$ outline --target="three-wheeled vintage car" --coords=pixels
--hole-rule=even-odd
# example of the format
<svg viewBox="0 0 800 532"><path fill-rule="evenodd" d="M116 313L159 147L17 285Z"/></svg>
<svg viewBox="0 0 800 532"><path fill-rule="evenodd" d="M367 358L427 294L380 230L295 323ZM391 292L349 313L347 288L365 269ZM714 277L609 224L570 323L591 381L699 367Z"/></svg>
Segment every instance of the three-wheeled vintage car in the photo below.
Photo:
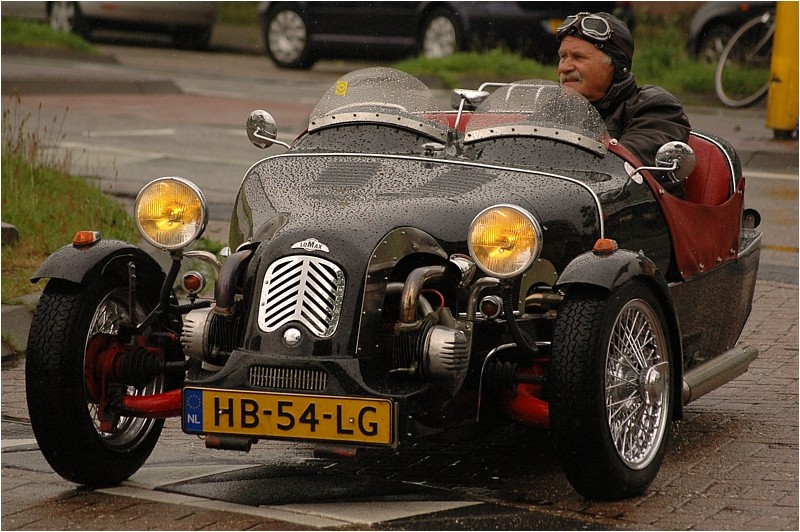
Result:
<svg viewBox="0 0 800 532"><path fill-rule="evenodd" d="M683 406L746 371L757 350L736 344L750 312L759 259L758 213L743 209L744 180L736 153L724 140L695 131L687 143L668 143L659 153L656 167L646 167L607 133L598 112L583 97L554 83L533 80L498 86L492 91L456 90L445 106L420 80L391 68L370 68L349 73L333 85L314 108L305 131L283 153L259 161L247 171L235 201L227 249L220 257L190 248L204 230L208 215L203 193L186 178L166 177L150 182L136 198L135 220L145 240L170 254L171 267L167 273L141 248L87 231L50 257L32 279L50 278L35 313L27 351L26 384L31 421L40 448L55 471L70 481L93 486L119 483L134 473L150 455L166 417L181 416L184 432L202 435L208 448L247 450L259 439L285 439L352 447L395 447L410 439L485 422L501 413L509 420L548 429L565 472L575 489L588 498L617 499L644 493L662 464L672 421L681 418ZM277 143L275 122L265 111L254 111L246 124L251 141L261 148ZM212 297L200 291L204 280L194 271L178 279L184 259L207 261L216 273ZM686 198L667 193L667 185L682 182Z"/></svg>

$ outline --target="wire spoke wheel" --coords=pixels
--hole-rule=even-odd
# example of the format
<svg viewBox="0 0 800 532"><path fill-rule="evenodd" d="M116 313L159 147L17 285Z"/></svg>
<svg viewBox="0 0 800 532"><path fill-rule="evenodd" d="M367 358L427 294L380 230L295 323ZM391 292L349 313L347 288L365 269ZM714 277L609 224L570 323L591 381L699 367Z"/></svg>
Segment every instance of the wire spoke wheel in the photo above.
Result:
<svg viewBox="0 0 800 532"><path fill-rule="evenodd" d="M666 429L670 388L665 338L654 312L643 300L633 300L623 307L612 330L606 361L605 399L609 431L619 457L629 468L640 469L650 464L657 451Z"/></svg>
<svg viewBox="0 0 800 532"><path fill-rule="evenodd" d="M734 33L721 53L715 72L715 90L720 101L729 107L744 107L752 105L762 99L769 90L771 60L775 27L774 18L769 12L762 16L751 20Z"/></svg>

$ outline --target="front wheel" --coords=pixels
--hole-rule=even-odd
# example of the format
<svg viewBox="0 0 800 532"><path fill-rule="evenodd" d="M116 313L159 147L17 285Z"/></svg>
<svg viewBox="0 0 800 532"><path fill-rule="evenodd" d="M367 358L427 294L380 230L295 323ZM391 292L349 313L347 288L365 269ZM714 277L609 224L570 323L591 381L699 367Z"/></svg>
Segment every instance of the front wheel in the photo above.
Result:
<svg viewBox="0 0 800 532"><path fill-rule="evenodd" d="M156 304L157 296L139 289L130 304L127 287L121 286L115 277L105 275L86 286L55 279L48 283L37 306L31 326L26 357L26 395L32 427L41 451L53 469L67 480L90 486L117 485L138 470L152 452L162 430L163 420L120 416L110 429L101 430L97 402L92 399L86 384L93 374L87 349L90 340L97 334L116 335L121 324L130 322L131 317L139 323ZM130 395L148 395L162 392L165 388L164 378L158 377L142 387L129 386L126 393ZM158 283L140 283L140 286L159 287Z"/></svg>
<svg viewBox="0 0 800 532"><path fill-rule="evenodd" d="M715 90L720 101L727 106L736 108L750 106L761 100L767 93L769 88L772 51L775 28L774 19L768 12L760 17L750 20L734 33L720 54L715 73Z"/></svg>
<svg viewBox="0 0 800 532"><path fill-rule="evenodd" d="M589 287L575 287L567 293L555 326L552 357L549 372L551 425L555 444L565 473L576 491L590 499L614 500L637 496L644 492L655 478L663 460L672 418L672 363L669 332L661 305L651 290L641 282L632 281L608 295Z"/></svg>

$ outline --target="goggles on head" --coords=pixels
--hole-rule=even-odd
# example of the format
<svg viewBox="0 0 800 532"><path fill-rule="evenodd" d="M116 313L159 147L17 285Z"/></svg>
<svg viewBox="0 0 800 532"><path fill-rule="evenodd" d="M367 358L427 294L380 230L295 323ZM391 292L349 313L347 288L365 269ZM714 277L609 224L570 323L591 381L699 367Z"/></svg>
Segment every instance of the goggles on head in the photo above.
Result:
<svg viewBox="0 0 800 532"><path fill-rule="evenodd" d="M586 39L600 47L609 40L621 50L630 58L632 57L632 51L630 46L621 39L616 36L608 21L603 17L586 12L582 12L568 17L556 28L556 37L559 41L569 34L575 34Z"/></svg>

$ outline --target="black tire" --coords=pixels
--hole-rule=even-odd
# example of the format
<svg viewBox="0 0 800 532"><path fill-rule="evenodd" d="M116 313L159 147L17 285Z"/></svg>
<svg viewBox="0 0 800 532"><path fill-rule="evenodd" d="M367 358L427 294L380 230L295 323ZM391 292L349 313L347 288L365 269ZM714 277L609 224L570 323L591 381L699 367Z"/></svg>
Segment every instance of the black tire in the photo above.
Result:
<svg viewBox="0 0 800 532"><path fill-rule="evenodd" d="M72 2L60 1L51 3L48 8L48 18L50 27L65 34L71 32L87 39L91 36L91 25L88 20L84 17L77 2Z"/></svg>
<svg viewBox="0 0 800 532"><path fill-rule="evenodd" d="M129 314L128 291L114 276L106 275L86 286L55 279L48 283L38 304L31 325L26 358L26 396L32 427L41 451L53 469L67 480L94 487L116 485L135 473L148 458L156 444L163 426L163 420L123 417L117 422L112 432L102 432L97 422L97 407L87 396L84 381L84 358L89 337L99 332L114 333L119 322ZM135 296L136 318L141 321L158 300L152 289L159 285L140 278L139 286L148 287L149 293L140 288ZM164 379L158 377L140 389L129 387L128 394L153 394L164 390Z"/></svg>
<svg viewBox="0 0 800 532"><path fill-rule="evenodd" d="M767 13L747 22L733 34L721 53L715 71L715 91L720 101L728 107L741 108L756 104L765 97L769 89L772 51L775 28L774 16Z"/></svg>
<svg viewBox="0 0 800 532"><path fill-rule="evenodd" d="M575 489L586 498L597 500L618 500L642 494L656 477L663 460L672 420L672 360L669 332L661 306L652 291L641 282L632 281L608 295L593 287L575 287L569 290L555 324L552 356L549 370L550 416L553 438L565 474ZM644 355L636 360L626 358L634 353Z"/></svg>
<svg viewBox="0 0 800 532"><path fill-rule="evenodd" d="M463 42L463 31L459 22L453 13L445 9L435 9L424 20L419 32L419 48L422 55L428 58L439 58L451 55L461 50Z"/></svg>
<svg viewBox="0 0 800 532"><path fill-rule="evenodd" d="M266 15L263 24L265 47L268 55L277 66L282 68L307 69L313 65L316 59L312 53L308 26L304 17L298 11L288 8L277 8Z"/></svg>

